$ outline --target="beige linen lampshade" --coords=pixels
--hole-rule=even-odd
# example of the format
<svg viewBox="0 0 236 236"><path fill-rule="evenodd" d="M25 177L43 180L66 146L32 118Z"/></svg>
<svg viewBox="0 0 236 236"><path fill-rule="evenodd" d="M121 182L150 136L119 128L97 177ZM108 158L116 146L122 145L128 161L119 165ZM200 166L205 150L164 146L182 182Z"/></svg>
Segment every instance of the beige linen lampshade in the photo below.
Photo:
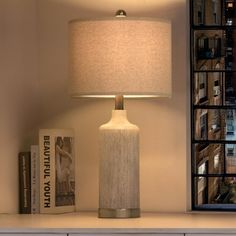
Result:
<svg viewBox="0 0 236 236"><path fill-rule="evenodd" d="M169 97L171 94L171 26L170 22L156 19L134 18L114 18L109 19L87 20L74 20L69 23L70 43L70 77L69 90L71 95L75 97L80 96L105 97L113 96L120 93L126 97L148 97L152 96Z"/></svg>
<svg viewBox="0 0 236 236"><path fill-rule="evenodd" d="M112 117L110 121L99 128L99 140L100 144L99 149L100 156L99 169L99 205L98 216L104 218L131 218L140 216L139 179L139 128L135 125L130 123L127 118L126 110L123 110L123 97L171 97L171 26L170 22L161 20L138 18L126 18L119 18L87 20L74 20L69 23L70 43L70 74L69 87L70 94L74 97L112 97L116 96L116 109L112 111Z"/></svg>

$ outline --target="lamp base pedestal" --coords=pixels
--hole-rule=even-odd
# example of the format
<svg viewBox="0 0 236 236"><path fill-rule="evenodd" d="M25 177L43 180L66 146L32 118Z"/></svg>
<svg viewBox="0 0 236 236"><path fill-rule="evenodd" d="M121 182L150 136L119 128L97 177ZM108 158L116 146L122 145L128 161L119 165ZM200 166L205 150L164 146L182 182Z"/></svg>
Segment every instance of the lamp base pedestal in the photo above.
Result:
<svg viewBox="0 0 236 236"><path fill-rule="evenodd" d="M126 110L113 110L111 121L99 127L100 145L99 182L99 209L98 216L102 218L131 218L140 217L139 194L139 128L135 125L130 123L127 119Z"/></svg>
<svg viewBox="0 0 236 236"><path fill-rule="evenodd" d="M101 218L136 218L140 217L140 210L139 208L129 209L107 209L99 208L98 211L98 217Z"/></svg>

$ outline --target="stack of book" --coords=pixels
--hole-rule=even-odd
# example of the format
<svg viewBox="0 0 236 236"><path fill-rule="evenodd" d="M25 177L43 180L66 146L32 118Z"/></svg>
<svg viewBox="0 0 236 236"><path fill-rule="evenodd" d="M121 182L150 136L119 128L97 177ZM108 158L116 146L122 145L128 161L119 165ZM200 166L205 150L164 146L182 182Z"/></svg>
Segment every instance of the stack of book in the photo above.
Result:
<svg viewBox="0 0 236 236"><path fill-rule="evenodd" d="M59 213L75 211L75 163L74 140L74 135L72 130L42 129L39 133L39 145L31 145L30 151L26 152L19 152L19 213L26 214L49 213Z"/></svg>

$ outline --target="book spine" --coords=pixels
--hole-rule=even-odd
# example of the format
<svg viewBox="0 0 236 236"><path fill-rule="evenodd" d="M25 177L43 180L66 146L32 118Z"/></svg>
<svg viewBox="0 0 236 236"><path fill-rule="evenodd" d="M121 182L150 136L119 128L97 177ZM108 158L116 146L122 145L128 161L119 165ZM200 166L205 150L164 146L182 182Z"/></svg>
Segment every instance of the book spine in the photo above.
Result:
<svg viewBox="0 0 236 236"><path fill-rule="evenodd" d="M32 214L36 214L40 212L39 206L40 208L39 200L40 202L39 192L40 188L39 190L39 146L37 145L32 145L31 148L31 212Z"/></svg>
<svg viewBox="0 0 236 236"><path fill-rule="evenodd" d="M54 205L52 200L53 196L53 183L52 173L53 169L51 164L52 160L52 154L53 150L52 145L52 136L46 132L40 130L39 140L40 170L40 213L53 213L53 211Z"/></svg>
<svg viewBox="0 0 236 236"><path fill-rule="evenodd" d="M20 214L30 214L31 212L31 183L30 174L31 170L30 166L31 166L30 156L30 152L20 152L19 155L19 207L20 209L19 210Z"/></svg>

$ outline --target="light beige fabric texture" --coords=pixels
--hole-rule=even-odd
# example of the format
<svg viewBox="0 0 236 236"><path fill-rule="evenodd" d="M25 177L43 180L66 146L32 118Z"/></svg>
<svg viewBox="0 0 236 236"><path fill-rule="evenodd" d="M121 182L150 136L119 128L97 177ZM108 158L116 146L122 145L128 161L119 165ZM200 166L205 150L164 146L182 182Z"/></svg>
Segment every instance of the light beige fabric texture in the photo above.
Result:
<svg viewBox="0 0 236 236"><path fill-rule="evenodd" d="M167 97L171 95L171 26L170 22L164 21L159 21L155 19L112 18L108 19L76 21L69 22L70 68L70 79L69 88L71 96L102 95L114 95L119 94L137 96L135 95L152 96L162 96Z"/></svg>

